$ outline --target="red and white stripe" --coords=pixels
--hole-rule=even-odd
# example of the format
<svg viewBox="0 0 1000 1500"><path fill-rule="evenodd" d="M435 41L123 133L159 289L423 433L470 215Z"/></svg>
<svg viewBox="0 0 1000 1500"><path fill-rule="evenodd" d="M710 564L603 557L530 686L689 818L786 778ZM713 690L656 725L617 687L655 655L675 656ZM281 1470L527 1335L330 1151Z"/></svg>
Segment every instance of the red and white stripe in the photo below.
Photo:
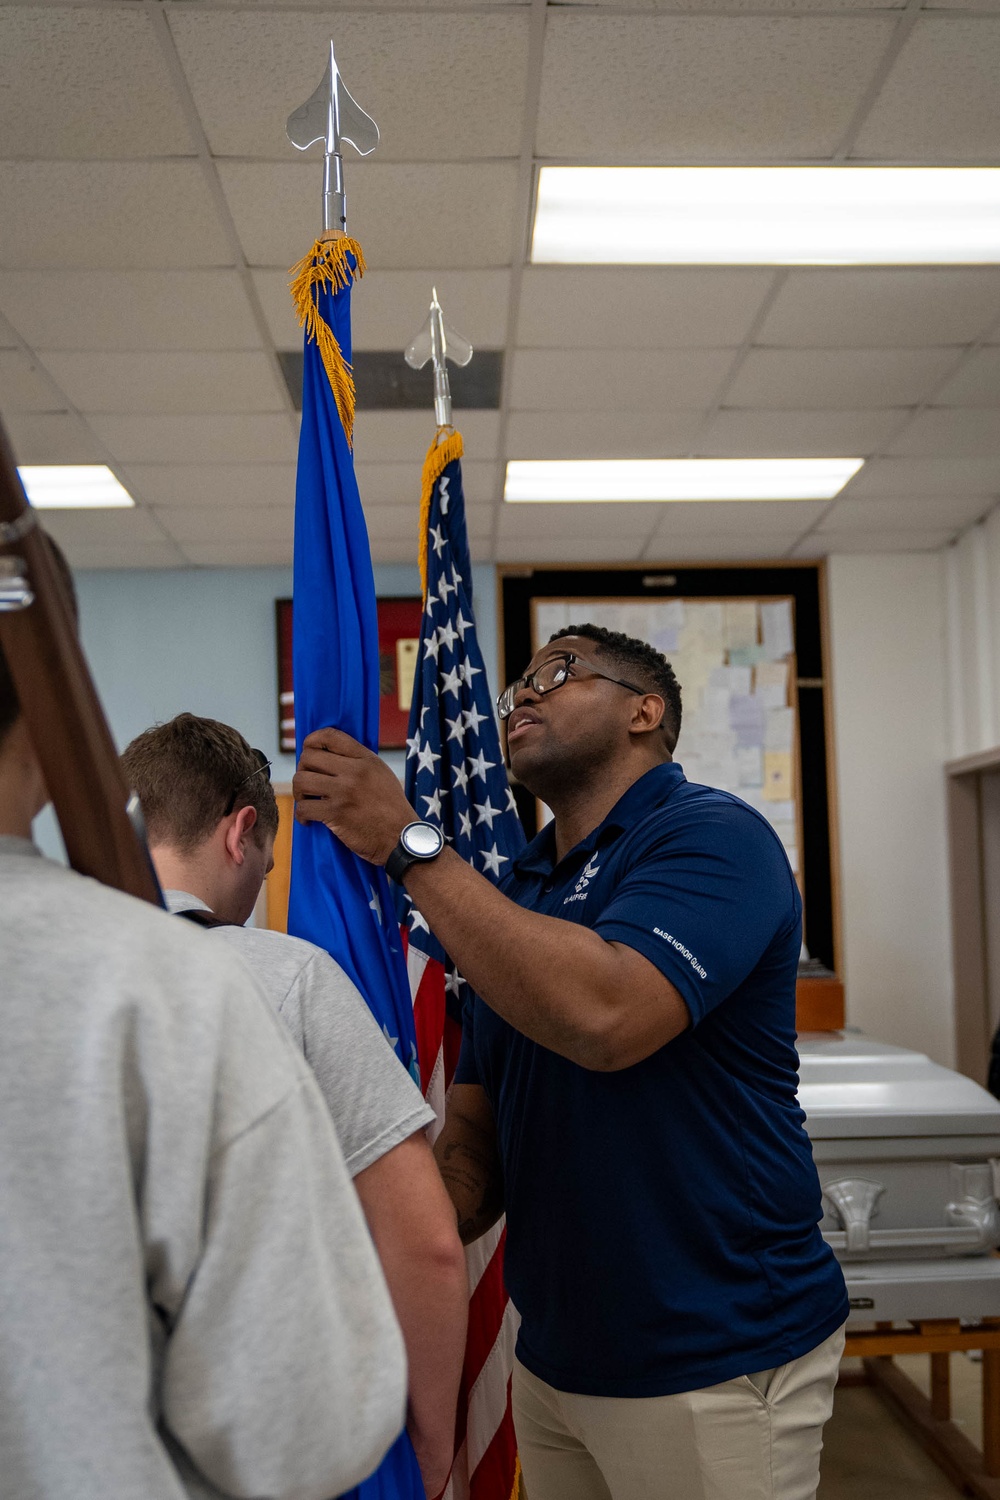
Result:
<svg viewBox="0 0 1000 1500"><path fill-rule="evenodd" d="M511 1500L518 1486L518 1466L510 1394L518 1316L506 1294L503 1281L503 1255L506 1233L504 1219L466 1250L470 1288L469 1327L459 1402L455 1464L442 1500ZM445 1009L445 972L443 966L411 943L405 927L402 934L413 1003L422 1089L438 1118L428 1132L433 1139L443 1126L446 1093L457 1063L460 1034Z"/></svg>

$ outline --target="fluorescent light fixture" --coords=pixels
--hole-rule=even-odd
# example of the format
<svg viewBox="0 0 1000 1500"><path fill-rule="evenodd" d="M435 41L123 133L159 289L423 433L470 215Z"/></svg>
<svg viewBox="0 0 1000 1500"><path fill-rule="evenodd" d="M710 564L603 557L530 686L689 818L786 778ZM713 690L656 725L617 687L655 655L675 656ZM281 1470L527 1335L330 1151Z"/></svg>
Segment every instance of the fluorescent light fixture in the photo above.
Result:
<svg viewBox="0 0 1000 1500"><path fill-rule="evenodd" d="M135 502L106 465L66 465L62 466L20 466L18 472L31 505L41 509L77 509L134 507Z"/></svg>
<svg viewBox="0 0 1000 1500"><path fill-rule="evenodd" d="M832 499L864 464L862 458L798 458L790 459L594 460L508 461L504 499L513 503L587 502L791 501Z"/></svg>
<svg viewBox="0 0 1000 1500"><path fill-rule="evenodd" d="M721 264L837 265L845 264L971 264L1000 262L1000 168L846 167L545 167L540 172L531 258L535 263Z"/></svg>

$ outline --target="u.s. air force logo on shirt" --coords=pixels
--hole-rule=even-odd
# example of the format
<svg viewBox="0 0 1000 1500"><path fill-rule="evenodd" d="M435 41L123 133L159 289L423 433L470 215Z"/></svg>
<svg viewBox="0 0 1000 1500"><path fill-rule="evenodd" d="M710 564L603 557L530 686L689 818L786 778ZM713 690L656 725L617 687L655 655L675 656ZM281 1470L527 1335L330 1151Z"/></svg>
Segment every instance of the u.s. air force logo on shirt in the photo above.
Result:
<svg viewBox="0 0 1000 1500"><path fill-rule="evenodd" d="M596 854L588 862L581 872L572 893L564 899L563 905L586 900L589 893L589 883L599 872L599 867L596 863Z"/></svg>

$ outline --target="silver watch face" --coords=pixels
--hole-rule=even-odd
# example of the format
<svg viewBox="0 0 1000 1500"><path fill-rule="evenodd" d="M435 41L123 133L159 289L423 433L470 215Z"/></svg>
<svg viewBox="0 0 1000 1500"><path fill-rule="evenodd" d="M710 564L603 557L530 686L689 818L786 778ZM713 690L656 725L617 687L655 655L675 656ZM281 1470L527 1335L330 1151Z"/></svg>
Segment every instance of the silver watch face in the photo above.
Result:
<svg viewBox="0 0 1000 1500"><path fill-rule="evenodd" d="M428 858L437 855L443 847L443 834L439 828L426 822L414 822L404 828L400 837L400 842L408 853L418 858Z"/></svg>

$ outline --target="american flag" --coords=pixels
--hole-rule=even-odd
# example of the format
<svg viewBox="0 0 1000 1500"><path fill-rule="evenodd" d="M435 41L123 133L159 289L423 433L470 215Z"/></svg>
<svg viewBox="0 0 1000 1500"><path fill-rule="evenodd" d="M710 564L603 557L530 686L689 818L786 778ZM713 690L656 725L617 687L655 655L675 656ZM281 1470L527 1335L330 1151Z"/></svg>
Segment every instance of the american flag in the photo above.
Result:
<svg viewBox="0 0 1000 1500"><path fill-rule="evenodd" d="M419 816L440 825L452 847L485 876L498 881L524 845L524 836L507 778L483 659L477 640L472 604L471 570L460 465L461 439L456 433L440 446L433 446L425 463L422 557L426 543L426 590L407 744L406 791ZM467 1250L470 1285L469 1332L460 1398L456 1462L445 1500L510 1500L519 1480L509 1389L518 1318L503 1289L504 1221ZM461 1039L461 1011L469 989L418 911L403 892L399 912L412 996L422 1088L443 1125L445 1096L455 1071Z"/></svg>

